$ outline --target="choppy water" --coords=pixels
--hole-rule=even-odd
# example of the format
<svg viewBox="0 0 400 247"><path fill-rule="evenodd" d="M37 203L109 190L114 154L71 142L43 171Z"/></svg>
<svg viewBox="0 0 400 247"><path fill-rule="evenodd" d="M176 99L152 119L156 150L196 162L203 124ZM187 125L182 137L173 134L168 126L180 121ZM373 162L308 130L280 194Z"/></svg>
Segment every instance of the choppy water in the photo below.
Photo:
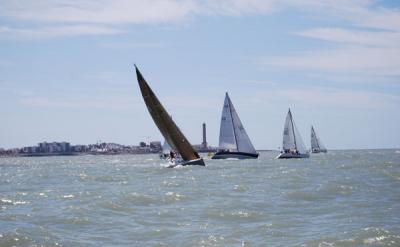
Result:
<svg viewBox="0 0 400 247"><path fill-rule="evenodd" d="M232 161L206 160L207 167L187 167L176 169L162 168L156 155L97 156L24 158L0 158L0 246L400 246L400 150L366 150L361 151L332 151L327 154L313 155L310 159L298 160L275 160L276 152L262 152L258 160Z"/></svg>

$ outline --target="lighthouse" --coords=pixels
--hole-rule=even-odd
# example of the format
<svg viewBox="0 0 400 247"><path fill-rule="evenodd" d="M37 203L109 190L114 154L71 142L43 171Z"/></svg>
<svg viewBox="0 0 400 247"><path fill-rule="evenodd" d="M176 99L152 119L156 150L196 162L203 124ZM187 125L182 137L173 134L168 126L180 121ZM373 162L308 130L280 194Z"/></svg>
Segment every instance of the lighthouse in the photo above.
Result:
<svg viewBox="0 0 400 247"><path fill-rule="evenodd" d="M203 139L201 147L202 145L202 148L207 149L208 147L206 137L206 123L203 123L202 125L202 129Z"/></svg>

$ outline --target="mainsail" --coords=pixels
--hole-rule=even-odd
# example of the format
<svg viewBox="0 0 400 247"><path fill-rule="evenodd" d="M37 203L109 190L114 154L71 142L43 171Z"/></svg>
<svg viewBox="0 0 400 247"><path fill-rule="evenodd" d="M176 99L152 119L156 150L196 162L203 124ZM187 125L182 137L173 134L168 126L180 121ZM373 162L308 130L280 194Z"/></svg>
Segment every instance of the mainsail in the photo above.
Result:
<svg viewBox="0 0 400 247"><path fill-rule="evenodd" d="M249 138L234 107L227 92L225 97L220 126L219 147L223 149L227 149L247 153L257 153Z"/></svg>
<svg viewBox="0 0 400 247"><path fill-rule="evenodd" d="M303 142L299 132L294 122L291 111L289 109L285 122L283 136L283 150L297 150L301 153L305 153L306 152L306 148Z"/></svg>
<svg viewBox="0 0 400 247"><path fill-rule="evenodd" d="M317 135L312 125L311 128L311 150L316 151L326 152L326 148L324 146L321 142L319 137Z"/></svg>
<svg viewBox="0 0 400 247"><path fill-rule="evenodd" d="M183 160L188 161L198 159L200 158L198 154L180 130L167 112L162 105L152 90L147 83L142 75L138 69L135 64L137 78L143 98L148 109L150 114L158 128L166 140L173 148L179 152Z"/></svg>

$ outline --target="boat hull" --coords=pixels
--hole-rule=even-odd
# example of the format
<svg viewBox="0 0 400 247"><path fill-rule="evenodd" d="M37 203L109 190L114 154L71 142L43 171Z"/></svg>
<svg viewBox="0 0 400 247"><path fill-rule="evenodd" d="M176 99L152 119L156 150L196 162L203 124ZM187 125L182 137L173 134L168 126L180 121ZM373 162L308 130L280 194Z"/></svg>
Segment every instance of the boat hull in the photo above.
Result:
<svg viewBox="0 0 400 247"><path fill-rule="evenodd" d="M292 153L281 153L275 158L279 159L283 159L300 158L309 158L310 156L310 154L308 153L302 153L298 154Z"/></svg>
<svg viewBox="0 0 400 247"><path fill-rule="evenodd" d="M226 159L230 158L243 159L257 159L259 155L258 153L250 153L238 152L234 152L220 151L216 153L212 157L211 159Z"/></svg>
<svg viewBox="0 0 400 247"><path fill-rule="evenodd" d="M187 166L192 165L205 166L204 160L201 158L197 159L187 161L177 162L167 167L169 168L173 168L177 166Z"/></svg>
<svg viewBox="0 0 400 247"><path fill-rule="evenodd" d="M327 153L327 150L312 150L312 153Z"/></svg>

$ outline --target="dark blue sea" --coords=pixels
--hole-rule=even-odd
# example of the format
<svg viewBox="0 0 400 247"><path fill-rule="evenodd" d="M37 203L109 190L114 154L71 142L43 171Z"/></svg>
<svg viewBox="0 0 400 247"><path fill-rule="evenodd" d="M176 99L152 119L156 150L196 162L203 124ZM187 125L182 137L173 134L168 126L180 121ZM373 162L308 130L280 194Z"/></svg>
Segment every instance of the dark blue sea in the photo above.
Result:
<svg viewBox="0 0 400 247"><path fill-rule="evenodd" d="M351 151L331 151L326 154L312 155L310 159L294 160L280 160L274 159L278 152L261 152L258 160L206 160L207 167L183 167L171 169L164 167L165 162L159 160L157 155L136 155L10 158L0 158L0 246L174 246L380 246L400 246L400 150L355 150Z"/></svg>

